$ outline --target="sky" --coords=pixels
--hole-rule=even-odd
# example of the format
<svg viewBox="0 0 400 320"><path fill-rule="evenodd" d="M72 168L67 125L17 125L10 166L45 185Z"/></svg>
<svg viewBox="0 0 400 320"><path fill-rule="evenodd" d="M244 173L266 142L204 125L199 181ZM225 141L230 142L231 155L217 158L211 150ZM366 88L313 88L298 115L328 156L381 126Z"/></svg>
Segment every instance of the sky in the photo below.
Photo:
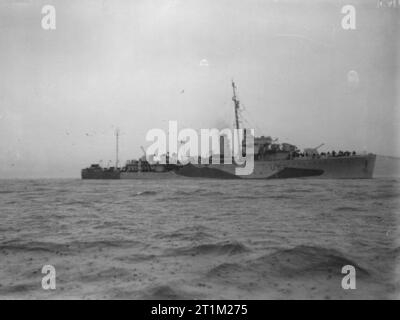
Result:
<svg viewBox="0 0 400 320"><path fill-rule="evenodd" d="M254 128L257 135L269 135L302 148L325 144L320 150L348 150L367 151L383 155L400 156L399 23L400 8L377 8L376 0L314 0L246 0L68 0L0 0L0 178L37 178L78 177L82 168L101 161L103 165L115 159L115 129L120 128L120 158L122 162L142 156L140 146L147 146L146 133L153 128L167 129L169 120L177 120L180 128L224 128L234 126L231 80L235 80L243 109L243 126ZM356 30L343 30L341 7L350 3L356 7ZM56 30L44 30L41 25L43 5L54 5L56 12Z"/></svg>

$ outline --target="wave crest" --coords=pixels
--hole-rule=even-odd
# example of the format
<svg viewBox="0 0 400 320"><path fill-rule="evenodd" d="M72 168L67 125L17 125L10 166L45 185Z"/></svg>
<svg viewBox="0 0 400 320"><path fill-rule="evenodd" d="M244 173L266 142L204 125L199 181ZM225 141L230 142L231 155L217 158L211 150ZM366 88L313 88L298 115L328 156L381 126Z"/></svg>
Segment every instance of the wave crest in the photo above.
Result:
<svg viewBox="0 0 400 320"><path fill-rule="evenodd" d="M170 255L190 255L194 256L199 255L232 255L244 253L250 251L246 246L239 242L223 242L221 243L207 244L203 244L195 246L185 247L174 249L169 250L167 253Z"/></svg>

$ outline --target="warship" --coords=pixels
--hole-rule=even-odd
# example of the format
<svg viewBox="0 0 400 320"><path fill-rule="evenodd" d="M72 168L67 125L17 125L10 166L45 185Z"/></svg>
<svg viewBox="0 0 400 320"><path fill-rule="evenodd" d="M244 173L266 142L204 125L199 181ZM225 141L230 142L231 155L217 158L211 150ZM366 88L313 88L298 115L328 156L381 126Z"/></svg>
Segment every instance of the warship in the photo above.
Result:
<svg viewBox="0 0 400 320"><path fill-rule="evenodd" d="M236 164L234 160L230 163L224 163L224 152L226 152L224 137L220 136L220 151L219 155L210 156L210 161L196 163L190 162L184 165L177 161L170 163L169 154L165 155L165 162L154 161L147 156L142 146L143 156L137 160L128 160L124 167L118 168L118 132L117 135L117 157L115 167L104 168L97 164L93 164L88 168L82 169L81 174L82 179L149 179L172 178L203 178L226 179L276 179L299 178L326 179L369 179L373 177L376 155L371 153L358 154L354 151L342 151L318 152L320 146L312 148L307 148L301 151L294 145L287 143L278 143L277 139L273 139L269 136L254 137L253 152L250 156L254 158L254 169L250 175L235 175L236 169L241 166ZM232 82L234 111L235 115L235 129L240 129L239 113L241 106L236 92L237 88L233 80ZM242 141L242 155L246 156L246 135L247 129L243 128L244 132L244 137ZM211 159L216 156L222 160L217 164Z"/></svg>

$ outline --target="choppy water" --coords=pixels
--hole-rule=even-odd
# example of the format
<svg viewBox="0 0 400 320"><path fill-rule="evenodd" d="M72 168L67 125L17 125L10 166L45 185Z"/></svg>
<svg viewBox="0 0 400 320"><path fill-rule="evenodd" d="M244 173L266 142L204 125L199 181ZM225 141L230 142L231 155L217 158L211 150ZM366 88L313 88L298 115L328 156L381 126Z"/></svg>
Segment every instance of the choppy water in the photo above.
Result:
<svg viewBox="0 0 400 320"><path fill-rule="evenodd" d="M350 180L312 180L240 181L205 180L119 181L85 181L71 180L0 181L0 298L75 298L150 299L253 298L257 299L278 298L394 298L399 288L395 271L397 257L400 251L398 243L397 220L399 213L400 179ZM41 288L41 267L48 263L56 268L56 291L46 291ZM357 290L343 290L341 286L341 268L348 264L356 266Z"/></svg>

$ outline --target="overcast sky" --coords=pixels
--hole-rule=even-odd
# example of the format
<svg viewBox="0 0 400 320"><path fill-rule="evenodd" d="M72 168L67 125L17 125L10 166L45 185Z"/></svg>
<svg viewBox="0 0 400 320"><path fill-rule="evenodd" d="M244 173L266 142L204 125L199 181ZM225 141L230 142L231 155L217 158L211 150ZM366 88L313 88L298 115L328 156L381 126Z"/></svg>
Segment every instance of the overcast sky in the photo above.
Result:
<svg viewBox="0 0 400 320"><path fill-rule="evenodd" d="M114 128L121 129L120 157L123 161L141 156L140 145L146 146L145 135L150 128L167 128L168 120L177 120L181 128L224 128L233 126L231 79L235 79L244 110L245 126L256 128L256 134L270 135L303 148L325 143L324 150L366 150L379 154L400 156L399 139L399 55L397 45L399 41L399 9L377 8L375 0L351 1L356 7L356 30L343 30L341 26L341 9L348 1L224 0L106 0L53 1L1 0L0 5L0 178L49 177L79 177L81 168L102 160L104 164L115 158ZM56 7L56 30L46 31L41 28L41 9L46 3Z"/></svg>

